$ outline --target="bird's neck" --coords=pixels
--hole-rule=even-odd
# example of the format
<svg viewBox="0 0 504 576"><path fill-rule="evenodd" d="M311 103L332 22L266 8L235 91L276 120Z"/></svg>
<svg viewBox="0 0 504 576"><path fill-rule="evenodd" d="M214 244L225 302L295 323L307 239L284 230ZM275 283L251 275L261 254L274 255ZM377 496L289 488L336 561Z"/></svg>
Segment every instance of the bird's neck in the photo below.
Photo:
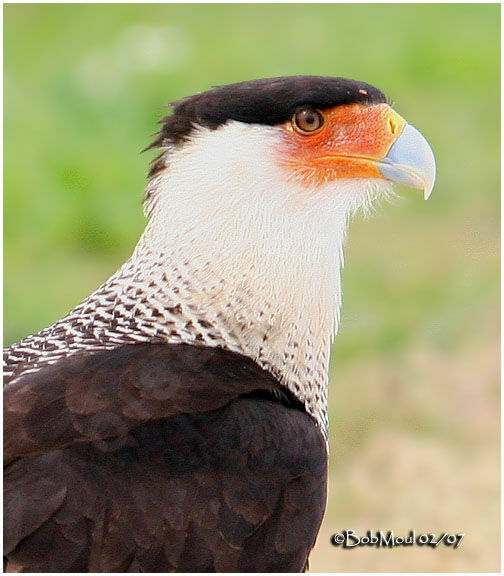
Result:
<svg viewBox="0 0 504 576"><path fill-rule="evenodd" d="M220 190L204 201L196 196L202 194L201 185L196 193L183 188L168 175L162 197L171 199L170 203L159 202L132 257L119 273L128 277L124 284L128 291L136 291L130 278L136 278L143 291L140 299L142 311L137 317L148 323L140 327L174 342L184 342L221 347L244 354L275 375L301 401L323 430L327 430L327 389L330 343L337 329L341 299L340 274L343 259L342 252L346 226L346 213L321 190L319 199L275 195L270 188L250 190L248 186L241 192L235 186L228 192ZM140 295L132 292L132 301Z"/></svg>

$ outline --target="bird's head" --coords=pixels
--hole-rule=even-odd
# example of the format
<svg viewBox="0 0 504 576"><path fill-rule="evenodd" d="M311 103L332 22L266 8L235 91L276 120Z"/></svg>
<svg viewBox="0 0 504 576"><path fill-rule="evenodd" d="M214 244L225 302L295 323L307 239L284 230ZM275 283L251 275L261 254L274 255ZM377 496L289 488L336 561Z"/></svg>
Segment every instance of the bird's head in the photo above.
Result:
<svg viewBox="0 0 504 576"><path fill-rule="evenodd" d="M332 190L336 199L350 193L345 206L352 209L369 199L370 193L389 190L388 182L398 182L424 191L425 199L431 194L435 178L435 161L427 140L392 108L381 91L365 83L341 78L301 76L258 80L220 87L183 99L173 105L173 113L162 120L163 126L156 141L148 148L159 146L165 150L153 163L150 174L153 184L148 187L147 211L159 188L157 176L176 172L179 156L185 158L185 166L196 178L211 179L214 173L219 178L228 177L230 168L235 176L260 190L265 186L270 192L316 199L322 189ZM191 152L198 157L198 165L190 161Z"/></svg>

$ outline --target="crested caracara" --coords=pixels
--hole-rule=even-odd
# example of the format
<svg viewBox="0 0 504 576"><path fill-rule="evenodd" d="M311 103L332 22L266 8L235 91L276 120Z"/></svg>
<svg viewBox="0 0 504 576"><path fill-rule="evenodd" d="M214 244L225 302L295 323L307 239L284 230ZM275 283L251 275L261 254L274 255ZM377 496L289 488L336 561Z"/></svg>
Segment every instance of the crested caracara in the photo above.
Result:
<svg viewBox="0 0 504 576"><path fill-rule="evenodd" d="M388 194L394 181L422 190L428 198L434 183L436 162L424 137L391 108L382 92L363 82L331 77L283 77L220 87L177 101L152 145L161 151L152 164L145 199L148 224L131 257L107 281L60 321L4 350L5 553L8 571L48 572L177 571L304 571L323 516L326 500L328 367L331 341L337 329L341 299L340 279L347 222L356 209Z"/></svg>

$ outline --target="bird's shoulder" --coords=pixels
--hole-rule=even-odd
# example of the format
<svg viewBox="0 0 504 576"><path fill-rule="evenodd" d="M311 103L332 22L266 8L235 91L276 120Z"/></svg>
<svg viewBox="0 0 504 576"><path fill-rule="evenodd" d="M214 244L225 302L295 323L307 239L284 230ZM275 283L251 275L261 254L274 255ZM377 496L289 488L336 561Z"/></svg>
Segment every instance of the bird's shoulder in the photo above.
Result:
<svg viewBox="0 0 504 576"><path fill-rule="evenodd" d="M8 460L73 444L106 439L128 431L143 422L183 414L207 412L223 406L236 397L262 390L266 393L278 394L289 401L296 402L271 374L262 369L249 358L224 349L182 344L134 344L91 353L82 352L70 355L33 373L27 372L7 383L4 390L4 457Z"/></svg>
<svg viewBox="0 0 504 576"><path fill-rule="evenodd" d="M105 417L94 422L94 434L58 444L65 426L51 432L58 448L34 450L12 462L6 471L5 490L6 551L11 551L12 567L40 571L50 567L52 571L111 570L155 571L242 571L301 570L317 535L325 504L327 454L324 439L314 421L296 405L287 405L283 397L253 392L261 389L262 370L242 357L209 349L178 349L123 350L99 357L92 370L83 358L72 369L56 366L43 380L66 382L58 406L68 411L62 422L94 413ZM80 380L82 387L88 377L95 382L88 391L82 391L78 402L70 384ZM115 385L114 393L128 400L115 405L101 387ZM191 409L190 399L177 391L185 384L194 387L195 398ZM172 406L170 413L160 415L161 405ZM50 552L41 556L34 552L42 547ZM38 428L49 427L45 417ZM226 368L222 364L225 357L231 361ZM37 431L32 415L32 433ZM170 382L178 374L179 383Z"/></svg>

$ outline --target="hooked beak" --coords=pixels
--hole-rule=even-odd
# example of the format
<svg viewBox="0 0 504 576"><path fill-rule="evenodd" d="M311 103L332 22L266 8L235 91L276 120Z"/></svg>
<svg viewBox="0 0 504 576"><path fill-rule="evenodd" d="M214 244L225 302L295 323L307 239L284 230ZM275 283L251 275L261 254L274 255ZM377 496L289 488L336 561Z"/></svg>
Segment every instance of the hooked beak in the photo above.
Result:
<svg viewBox="0 0 504 576"><path fill-rule="evenodd" d="M411 125L406 124L397 140L393 143L385 157L380 160L378 167L382 176L387 179L396 182L424 191L424 197L427 201L433 190L436 174L436 166L434 154L428 142L418 130Z"/></svg>

